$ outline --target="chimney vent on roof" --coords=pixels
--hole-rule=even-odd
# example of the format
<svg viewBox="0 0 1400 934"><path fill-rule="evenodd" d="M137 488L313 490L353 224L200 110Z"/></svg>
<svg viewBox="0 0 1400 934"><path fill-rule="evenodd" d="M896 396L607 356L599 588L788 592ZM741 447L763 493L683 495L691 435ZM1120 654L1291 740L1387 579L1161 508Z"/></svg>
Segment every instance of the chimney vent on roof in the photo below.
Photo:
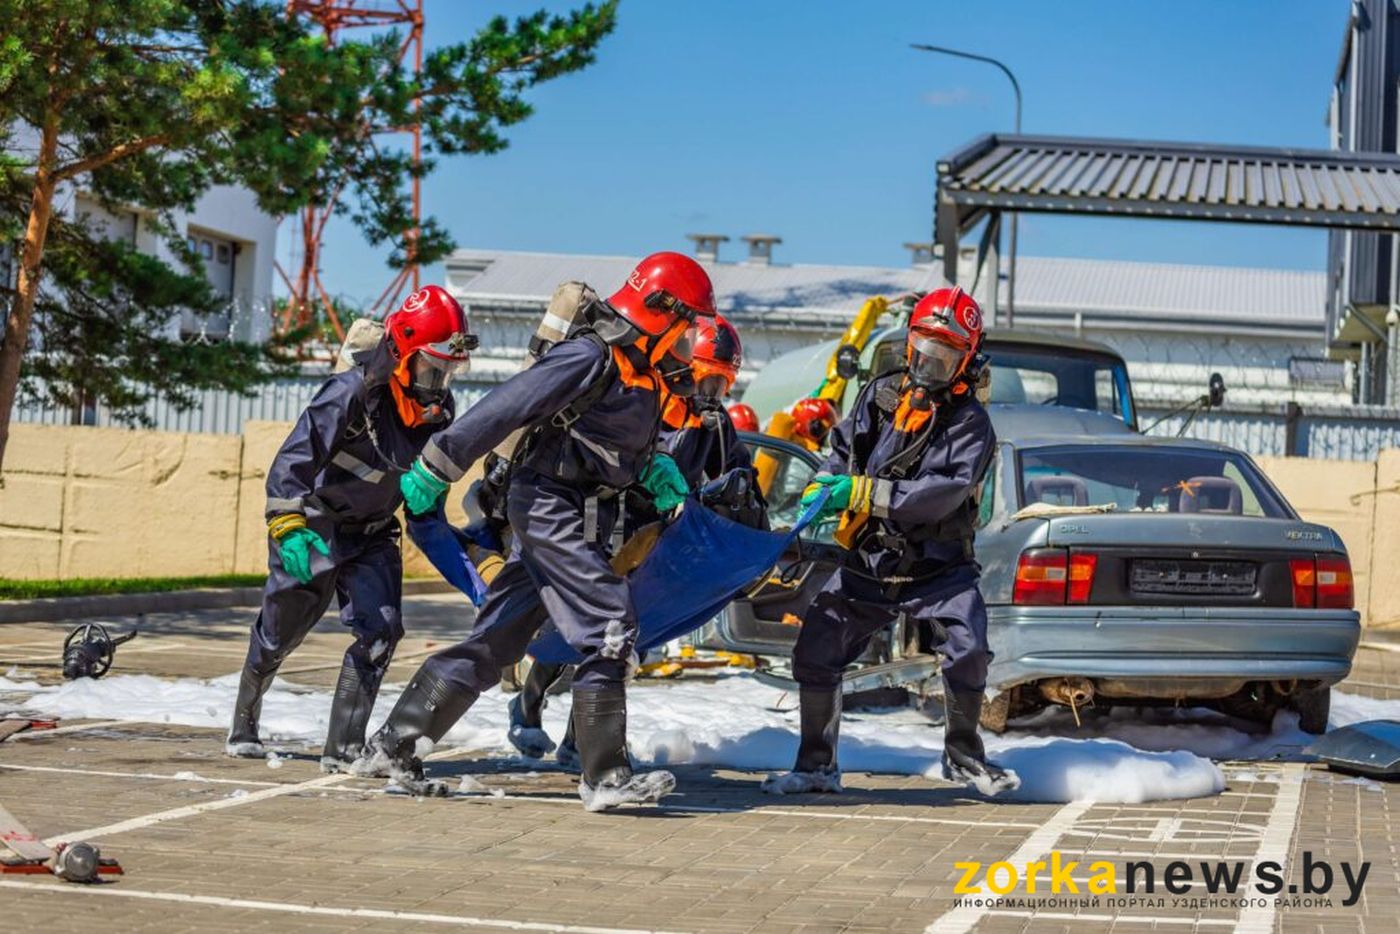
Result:
<svg viewBox="0 0 1400 934"><path fill-rule="evenodd" d="M782 242L781 238L773 235L759 234L750 234L741 238L749 245L749 253L745 262L752 265L761 265L766 266L771 264L773 246Z"/></svg>
<svg viewBox="0 0 1400 934"><path fill-rule="evenodd" d="M703 263L715 263L719 261L719 248L721 243L730 241L728 235L704 233L685 234L687 239L691 240L695 244L694 251L696 258Z"/></svg>
<svg viewBox="0 0 1400 934"><path fill-rule="evenodd" d="M903 247L911 251L911 264L916 265L921 265L933 262L935 255L934 250L935 244L931 242L904 242Z"/></svg>

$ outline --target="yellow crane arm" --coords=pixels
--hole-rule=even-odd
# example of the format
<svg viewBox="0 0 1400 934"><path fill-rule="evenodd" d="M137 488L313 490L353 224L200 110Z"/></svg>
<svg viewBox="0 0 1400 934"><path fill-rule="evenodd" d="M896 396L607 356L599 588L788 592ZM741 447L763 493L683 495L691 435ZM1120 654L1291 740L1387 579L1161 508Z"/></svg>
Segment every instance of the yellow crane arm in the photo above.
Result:
<svg viewBox="0 0 1400 934"><path fill-rule="evenodd" d="M858 352L862 351L872 335L879 318L888 310L889 300L882 296L874 296L864 302L861 308L849 324L829 362L824 380L814 396L827 399L840 407L848 380L841 376L838 369L838 362L842 349L851 345Z"/></svg>

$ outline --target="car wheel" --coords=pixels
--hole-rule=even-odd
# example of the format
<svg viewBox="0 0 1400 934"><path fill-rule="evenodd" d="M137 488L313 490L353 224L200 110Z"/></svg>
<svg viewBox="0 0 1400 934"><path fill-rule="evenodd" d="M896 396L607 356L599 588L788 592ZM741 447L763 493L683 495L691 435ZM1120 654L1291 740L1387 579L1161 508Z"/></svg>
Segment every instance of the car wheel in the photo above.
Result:
<svg viewBox="0 0 1400 934"><path fill-rule="evenodd" d="M999 735L1006 731L1010 712L1012 696L1010 690L997 693L990 701L984 701L979 720L981 727L994 734Z"/></svg>
<svg viewBox="0 0 1400 934"><path fill-rule="evenodd" d="M1320 735L1326 733L1330 712L1330 685L1318 688L1299 690L1288 697L1288 707L1299 714L1299 726L1305 732L1315 735Z"/></svg>

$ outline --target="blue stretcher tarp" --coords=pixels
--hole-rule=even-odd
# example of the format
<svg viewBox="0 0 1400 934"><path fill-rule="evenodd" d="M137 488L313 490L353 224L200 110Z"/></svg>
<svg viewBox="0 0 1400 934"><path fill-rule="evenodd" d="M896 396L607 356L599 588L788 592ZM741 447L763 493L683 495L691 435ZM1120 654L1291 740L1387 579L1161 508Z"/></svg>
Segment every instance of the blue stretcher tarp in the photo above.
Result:
<svg viewBox="0 0 1400 934"><path fill-rule="evenodd" d="M639 632L636 650L639 654L693 631L716 616L734 597L775 565L792 542L815 518L830 491L826 491L805 510L791 529L774 532L753 529L715 514L692 496L679 518L665 529L645 561L629 575ZM437 569L479 606L485 589L466 555L467 534L451 526L441 513L409 521L409 534ZM557 631L548 626L529 648L529 654L542 662L575 663L582 660Z"/></svg>
<svg viewBox="0 0 1400 934"><path fill-rule="evenodd" d="M448 582L464 593L474 605L479 607L484 601L487 586L480 577L467 552L467 545L474 544L489 548L500 549L499 543L478 542L467 530L459 529L448 522L440 505L436 513L424 516L407 516L406 526L410 538Z"/></svg>

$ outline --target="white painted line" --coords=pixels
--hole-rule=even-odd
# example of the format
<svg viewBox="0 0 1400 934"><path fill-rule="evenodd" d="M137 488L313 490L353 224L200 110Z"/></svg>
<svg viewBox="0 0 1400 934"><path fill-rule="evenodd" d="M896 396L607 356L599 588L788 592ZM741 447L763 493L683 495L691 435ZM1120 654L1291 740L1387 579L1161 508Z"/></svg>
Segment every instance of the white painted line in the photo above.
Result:
<svg viewBox="0 0 1400 934"><path fill-rule="evenodd" d="M29 772L53 773L100 777L129 778L199 783L224 784L243 786L262 786L271 787L287 784L277 782L207 777L193 773L195 778L188 775L94 770L76 768L54 767L0 763L0 769Z"/></svg>
<svg viewBox="0 0 1400 934"><path fill-rule="evenodd" d="M48 883L31 883L0 879L0 887L22 891L69 895L127 898L250 910L330 917L353 918L525 931L554 932L561 934L663 934L658 932L476 917L391 910L311 905L164 892L139 891L111 885L94 886Z"/></svg>
<svg viewBox="0 0 1400 934"><path fill-rule="evenodd" d="M1228 919L1212 919L1202 918L1120 915L1082 914L1042 912L1034 911L1001 910L996 912L998 917L1015 917L1082 922L1113 922L1125 924L1200 925L1228 926L1235 923Z"/></svg>
<svg viewBox="0 0 1400 934"><path fill-rule="evenodd" d="M1286 768L1283 782L1278 787L1276 798L1261 836L1261 841L1254 857L1254 866L1263 861L1273 861L1281 865L1286 863L1301 804L1303 785L1306 775L1306 766L1295 763L1292 768ZM1275 907L1272 899L1265 899L1263 907L1249 906L1242 910L1235 926L1235 934L1272 934L1275 927ZM1251 866L1251 881L1255 870Z"/></svg>
<svg viewBox="0 0 1400 934"><path fill-rule="evenodd" d="M1014 866L1024 866L1030 862L1046 857L1058 841L1094 803L1085 801L1065 804L1031 834L1015 852L1004 858ZM953 908L926 927L926 934L966 934L991 911L991 907L984 905L964 905Z"/></svg>
<svg viewBox="0 0 1400 934"><path fill-rule="evenodd" d="M1400 653L1400 644L1383 643L1366 640L1363 640L1358 643L1358 648L1362 648L1393 653Z"/></svg>
<svg viewBox="0 0 1400 934"><path fill-rule="evenodd" d="M208 812L247 805L272 798L336 784L354 777L343 773L323 776L298 783L279 785L275 787L262 789L237 798L224 798L157 812L102 826L65 833L45 840L46 845L55 846L61 842L80 840L88 841Z"/></svg>
<svg viewBox="0 0 1400 934"><path fill-rule="evenodd" d="M735 808L676 805L658 805L664 810L700 813L724 813L770 815L841 820L861 820L883 822L940 824L956 826L1005 828L1034 830L1039 825L1023 822L1007 822L964 820L898 815L854 814L832 812L778 809L762 807Z"/></svg>
<svg viewBox="0 0 1400 934"><path fill-rule="evenodd" d="M41 739L47 737L123 725L139 724L146 721L134 720L107 720L62 726L50 729L31 730L11 735L6 742L31 739Z"/></svg>

